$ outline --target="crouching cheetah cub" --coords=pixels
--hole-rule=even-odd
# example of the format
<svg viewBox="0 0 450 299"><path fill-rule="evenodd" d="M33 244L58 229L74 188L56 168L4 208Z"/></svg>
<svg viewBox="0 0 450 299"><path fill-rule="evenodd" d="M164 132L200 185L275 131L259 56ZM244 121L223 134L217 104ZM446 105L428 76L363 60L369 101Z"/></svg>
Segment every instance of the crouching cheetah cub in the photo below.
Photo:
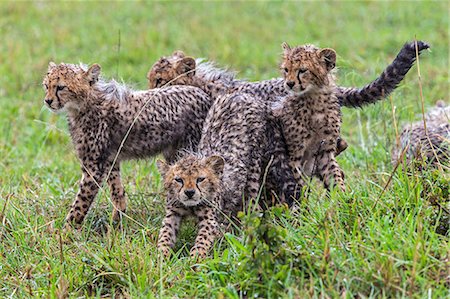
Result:
<svg viewBox="0 0 450 299"><path fill-rule="evenodd" d="M273 121L270 112L270 107L254 97L244 93L237 93L218 97L208 113L203 130L198 152L181 159L174 166L169 166L163 162L158 162L159 169L163 176L167 195L166 217L164 219L158 242L158 247L166 256L174 245L181 218L190 214L197 215L199 222L198 234L191 252L192 256L205 257L218 233L219 223L227 226L230 219L235 219L237 212L246 208L251 200L258 198L266 167L270 167L273 156L273 147L277 147L278 142L271 142L280 130ZM283 190L284 180L276 181L282 186L276 186L276 190Z"/></svg>
<svg viewBox="0 0 450 299"><path fill-rule="evenodd" d="M157 166L164 179L164 187L167 193L166 204L166 215L163 221L158 240L158 248L166 257L170 255L170 248L174 247L178 231L183 217L191 215L196 216L198 220L198 232L194 246L191 250L191 256L199 255L201 257L205 257L216 236L219 234L218 211L222 210L222 205L220 194L222 188L222 184L221 180L224 166L224 161L222 157L214 155L206 158L197 157L190 155L179 160L175 165L171 166L160 160L157 161Z"/></svg>
<svg viewBox="0 0 450 299"><path fill-rule="evenodd" d="M66 111L70 133L77 156L81 164L82 176L76 198L66 218L66 223L81 224L103 181L107 180L110 190L114 209L113 218L117 221L126 208L127 201L120 177L120 163L125 160L149 157L162 152L167 160L172 160L179 149L192 147L195 149L199 141L203 123L211 104L210 98L200 89L188 86L167 88L149 91L135 91L113 80L108 82L101 78L99 65L95 64L88 68L82 65L50 63L43 81L45 92L45 103L50 110L55 112Z"/></svg>
<svg viewBox="0 0 450 299"><path fill-rule="evenodd" d="M400 137L400 142L394 149L392 153L392 160L393 164L397 163L401 153L405 150L406 161L409 163L419 159L435 166L438 162L442 166L450 161L450 105L446 105L443 101L439 101L434 108L425 115L425 125L423 120L415 122L404 127Z"/></svg>
<svg viewBox="0 0 450 299"><path fill-rule="evenodd" d="M339 101L336 95L336 86L332 72L336 62L336 52L332 49L320 49L312 45L299 46L291 49L289 44L283 43L283 59L281 65L281 70L284 77L286 89L291 93L274 106L274 113L281 121L290 159L290 164L298 181L303 184L303 175L310 176L318 176L328 189L332 183L338 186L341 190L345 192L344 175L335 158L337 153L337 142L340 135L341 118Z"/></svg>

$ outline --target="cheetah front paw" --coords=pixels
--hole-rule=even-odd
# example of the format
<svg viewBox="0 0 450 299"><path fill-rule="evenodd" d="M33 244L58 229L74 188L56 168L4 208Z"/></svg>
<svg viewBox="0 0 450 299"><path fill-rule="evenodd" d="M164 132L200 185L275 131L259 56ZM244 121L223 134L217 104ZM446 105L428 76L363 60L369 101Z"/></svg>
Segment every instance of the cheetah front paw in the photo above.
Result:
<svg viewBox="0 0 450 299"><path fill-rule="evenodd" d="M158 245L158 250L160 254L161 254L166 258L170 257L171 253L171 250L169 246L161 245L159 247Z"/></svg>
<svg viewBox="0 0 450 299"><path fill-rule="evenodd" d="M203 259L207 257L207 253L208 253L204 248L194 247L190 250L190 257L192 258L199 259Z"/></svg>

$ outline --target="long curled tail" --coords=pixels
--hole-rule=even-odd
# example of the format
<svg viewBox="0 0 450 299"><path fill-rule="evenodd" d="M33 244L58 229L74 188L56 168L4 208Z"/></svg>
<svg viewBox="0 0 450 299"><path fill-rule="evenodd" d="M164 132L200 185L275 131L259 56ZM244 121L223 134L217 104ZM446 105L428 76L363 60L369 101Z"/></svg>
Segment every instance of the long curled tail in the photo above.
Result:
<svg viewBox="0 0 450 299"><path fill-rule="evenodd" d="M368 104L374 103L387 97L399 84L413 65L416 59L416 50L415 41L405 44L391 64L386 68L378 78L362 88L344 87L338 87L337 95L341 106L352 107L361 107ZM418 53L420 54L422 50L430 48L426 42L421 41L417 41Z"/></svg>

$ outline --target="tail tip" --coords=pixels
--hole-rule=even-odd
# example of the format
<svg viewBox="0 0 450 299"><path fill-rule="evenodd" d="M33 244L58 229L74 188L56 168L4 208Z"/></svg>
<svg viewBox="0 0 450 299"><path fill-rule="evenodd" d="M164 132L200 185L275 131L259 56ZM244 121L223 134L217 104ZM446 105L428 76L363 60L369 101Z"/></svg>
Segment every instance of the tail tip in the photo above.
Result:
<svg viewBox="0 0 450 299"><path fill-rule="evenodd" d="M416 44L417 42L417 48L420 53L423 50L429 49L430 47L430 46L427 42L419 40L415 41L413 41L407 44L407 45L415 50Z"/></svg>

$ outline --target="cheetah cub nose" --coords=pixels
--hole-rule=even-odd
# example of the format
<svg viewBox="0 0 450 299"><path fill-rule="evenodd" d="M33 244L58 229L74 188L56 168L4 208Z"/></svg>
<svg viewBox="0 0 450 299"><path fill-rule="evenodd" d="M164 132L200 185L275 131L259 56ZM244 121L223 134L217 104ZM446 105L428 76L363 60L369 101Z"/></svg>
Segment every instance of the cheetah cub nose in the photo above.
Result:
<svg viewBox="0 0 450 299"><path fill-rule="evenodd" d="M285 83L287 84L286 85L290 88L292 89L294 87L295 83L296 82L290 81Z"/></svg>
<svg viewBox="0 0 450 299"><path fill-rule="evenodd" d="M191 199L195 193L195 190L191 189L187 189L189 190L185 190L185 193L188 198Z"/></svg>
<svg viewBox="0 0 450 299"><path fill-rule="evenodd" d="M45 101L48 105L52 105L50 104L54 101L51 99L45 99Z"/></svg>

